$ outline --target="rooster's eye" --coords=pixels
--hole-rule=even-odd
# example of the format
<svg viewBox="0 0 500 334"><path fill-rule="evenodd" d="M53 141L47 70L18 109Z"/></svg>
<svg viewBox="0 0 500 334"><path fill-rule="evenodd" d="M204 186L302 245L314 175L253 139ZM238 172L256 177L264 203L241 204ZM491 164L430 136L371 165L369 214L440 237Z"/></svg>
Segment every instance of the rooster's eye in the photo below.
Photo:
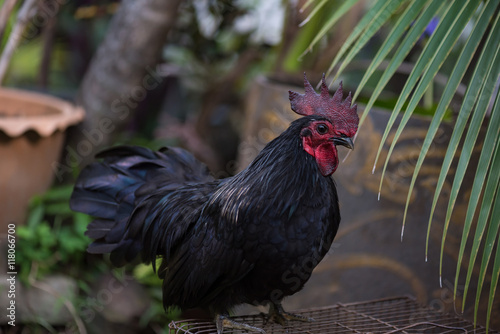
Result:
<svg viewBox="0 0 500 334"><path fill-rule="evenodd" d="M319 134L326 134L328 131L328 127L324 124L320 124L316 127L316 131L317 130Z"/></svg>

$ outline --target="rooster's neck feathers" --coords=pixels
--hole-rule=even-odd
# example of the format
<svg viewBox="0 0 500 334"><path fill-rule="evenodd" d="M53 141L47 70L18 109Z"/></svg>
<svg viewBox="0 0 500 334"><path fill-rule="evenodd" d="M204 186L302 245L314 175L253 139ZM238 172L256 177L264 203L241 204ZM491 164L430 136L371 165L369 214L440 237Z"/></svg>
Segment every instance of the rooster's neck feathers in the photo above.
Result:
<svg viewBox="0 0 500 334"><path fill-rule="evenodd" d="M319 115L324 117L334 124L338 130L350 137L354 136L357 130L359 121L356 104L351 106L352 99L350 91L346 99L342 101L343 95L342 82L332 98L330 97L328 87L325 81L325 76L322 77L321 90L320 95L315 91L304 73L304 80L305 94L300 94L293 91L289 91L289 97L291 104L291 109L298 114L306 116L311 115Z"/></svg>
<svg viewBox="0 0 500 334"><path fill-rule="evenodd" d="M238 221L238 212L250 212L263 218L272 213L288 213L296 207L298 203L305 204L319 194L324 194L333 180L322 176L313 157L304 151L300 134L301 130L311 122L323 118L319 116L307 116L294 121L288 129L268 144L247 168L233 177L222 181L219 188L212 197L212 201L220 203L222 215L231 215L233 221Z"/></svg>

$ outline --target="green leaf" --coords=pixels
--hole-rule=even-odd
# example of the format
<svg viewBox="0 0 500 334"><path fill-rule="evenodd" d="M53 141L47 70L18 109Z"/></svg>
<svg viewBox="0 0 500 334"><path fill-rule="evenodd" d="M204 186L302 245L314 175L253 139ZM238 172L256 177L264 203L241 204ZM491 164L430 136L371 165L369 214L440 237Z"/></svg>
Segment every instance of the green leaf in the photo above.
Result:
<svg viewBox="0 0 500 334"><path fill-rule="evenodd" d="M400 123L393 139L386 158L383 169L379 189L380 192L387 167L395 145L415 107L425 92L429 84L432 80L446 58L454 44L460 35L463 29L479 4L479 0L473 1L454 1L451 6L440 21L435 31L419 57L409 77L406 81L387 126L380 144L376 159L377 161L385 141L399 112L410 95L414 92L409 104ZM404 231L404 226L403 224L402 235ZM417 85L416 89L413 88Z"/></svg>
<svg viewBox="0 0 500 334"><path fill-rule="evenodd" d="M65 216L72 215L73 213L69 206L69 202L64 202L60 203L56 203L48 204L46 206L46 213L50 215L61 216Z"/></svg>
<svg viewBox="0 0 500 334"><path fill-rule="evenodd" d="M500 55L498 52L498 46L500 42L500 16L497 16L495 23L488 38L483 54L487 54L488 58L495 57L491 63L485 64L488 68L486 72L486 78L483 77L482 86L479 99L476 106L466 135L458 164L456 169L449 200L444 226L443 236L441 245L440 266L442 268L442 261L444 250L444 243L452 212L467 168L484 118L486 113L489 102L494 92L495 86L500 70ZM472 213L467 213L464 229L464 234L467 234L471 224L474 207ZM463 255L465 245L461 245L459 253L458 262L460 265ZM454 294L456 297L456 291L458 279L458 274L455 278L455 289ZM479 198L477 194L479 185L476 185L476 189L472 189ZM494 117L499 117L492 114L492 122ZM470 198L474 201L473 197L472 193ZM486 155L483 159L487 159ZM485 145L488 145L485 140Z"/></svg>
<svg viewBox="0 0 500 334"><path fill-rule="evenodd" d="M416 164L409 189L403 217L403 226L406 219L411 196L416 180L424 160L437 132L445 114L446 110L454 95L474 55L496 7L500 1L491 1L483 8L469 37L463 48L461 53L452 71L447 84L442 95L430 125L422 146L420 155ZM427 230L425 254L425 258L427 262L431 223Z"/></svg>
<svg viewBox="0 0 500 334"><path fill-rule="evenodd" d="M388 3L384 1L379 1L374 3L373 7L366 13L343 44L336 56L330 67L333 68L341 58L345 52L349 49L352 44L361 34L365 29L367 25L369 25L382 10L387 7ZM333 20L333 25L326 24L324 29L320 31L311 44L308 48L307 51L312 49L312 46L318 42L326 33L338 20L342 16L353 6L356 1L345 1L334 14L329 22ZM354 2L351 4L349 3Z"/></svg>
<svg viewBox="0 0 500 334"><path fill-rule="evenodd" d="M86 230L88 225L92 220L91 216L79 212L75 212L73 215L74 219L74 225L76 233L80 235L84 235L84 233Z"/></svg>
<svg viewBox="0 0 500 334"><path fill-rule="evenodd" d="M300 12L302 12L306 10L312 3L316 1L317 0L307 0L307 2L301 7Z"/></svg>
<svg viewBox="0 0 500 334"><path fill-rule="evenodd" d="M156 274L153 270L152 266L149 264L138 264L134 269L133 274L134 276L140 283L153 286L161 286L162 282L162 281Z"/></svg>
<svg viewBox="0 0 500 334"><path fill-rule="evenodd" d="M57 239L52 230L50 226L47 222L43 222L38 226L37 231L38 236L40 244L41 244L42 248L48 249L56 245L57 243Z"/></svg>
<svg viewBox="0 0 500 334"><path fill-rule="evenodd" d="M471 1L464 7L457 3L456 8L452 8L460 11L457 17L454 10L450 10L438 26L430 41L424 49L402 91L400 97L393 113L398 113L401 109L404 102L403 97L408 96L413 92L412 96L396 132L392 142L383 168L380 187L391 155L398 139L416 107L440 68L480 2L481 1ZM406 208L403 219L401 236L403 234L406 217ZM407 206L410 199L413 184L411 183L407 200ZM414 85L421 76L416 88L414 90ZM452 92L450 92L450 100L452 96ZM423 70L420 75L419 69ZM412 74L417 71L416 75ZM459 79L463 76L463 72Z"/></svg>
<svg viewBox="0 0 500 334"><path fill-rule="evenodd" d="M83 253L88 244L87 240L81 235L75 234L74 231L66 227L66 228L62 229L58 237L59 242L60 246L59 248L60 252L68 258L72 256L76 253Z"/></svg>
<svg viewBox="0 0 500 334"><path fill-rule="evenodd" d="M359 94L360 94L368 80L374 74L376 70L405 32L421 11L428 1L423 1L415 0L409 4L404 13L399 18L379 49L376 55L375 55L361 80L353 97L354 102Z"/></svg>
<svg viewBox="0 0 500 334"><path fill-rule="evenodd" d="M21 243L24 239L25 240L29 242L33 240L35 240L34 229L36 228L29 226L19 226L21 227L17 228L16 233L20 240Z"/></svg>
<svg viewBox="0 0 500 334"><path fill-rule="evenodd" d="M500 205L496 205L494 201L496 192L496 196L498 201L498 195L497 189L500 182L500 138L497 133L495 155L494 155L485 189L481 207L471 252L466 281L463 299L463 305L465 305L465 299L474 267L475 262L483 236L487 226L489 216L491 217L490 224L490 229L498 231L498 227L500 226L499 215L495 210L500 210ZM477 314L484 277L488 266L489 258L489 254L491 254L495 239L491 239L496 233L492 233L488 230L486 238L483 260L481 264L475 303L474 318L474 323L477 323ZM490 216L490 210L492 212ZM496 216L496 221L494 220Z"/></svg>
<svg viewBox="0 0 500 334"><path fill-rule="evenodd" d="M316 61L316 53L321 52L318 50L309 54L304 54L304 51L311 41L323 27L325 21L327 21L338 9L341 3L331 2L331 1L325 6L321 5L321 11L316 15L314 19L299 30L298 33L291 42L285 43L286 44L290 43L287 47L287 52L280 65L282 69L288 72L299 72L309 65ZM316 10L320 8L319 4L315 9Z"/></svg>
<svg viewBox="0 0 500 334"><path fill-rule="evenodd" d="M430 229L437 202L439 198L447 175L449 171L459 145L462 135L467 124L471 113L483 86L484 80L490 68L493 58L495 50L498 44L494 44L496 39L492 37L493 30L489 36L483 50L480 55L470 81L460 110L458 114L459 116L456 121L452 135L450 139L445 157L442 164L440 174L438 178L431 208L428 225L428 230ZM497 16L495 26L497 26L498 17ZM443 239L446 237L444 233Z"/></svg>
<svg viewBox="0 0 500 334"><path fill-rule="evenodd" d="M494 264L493 265L492 276L490 286L490 291L489 296L490 296L488 304L487 315L487 326L490 322L490 321L493 305L494 298L497 286L499 281L500 271L500 247L497 247Z"/></svg>
<svg viewBox="0 0 500 334"><path fill-rule="evenodd" d="M73 190L73 186L74 185L70 184L64 186L56 187L49 189L42 197L44 201L68 201L71 196Z"/></svg>
<svg viewBox="0 0 500 334"><path fill-rule="evenodd" d="M329 0L321 0L319 4L318 3L304 21L300 23L300 26L303 26L311 20L314 16L318 14L318 13L324 6L328 1ZM314 0L312 1L308 1L308 3L304 4L304 5L301 9L301 11L304 11Z"/></svg>
<svg viewBox="0 0 500 334"><path fill-rule="evenodd" d="M337 23L339 19L349 11L359 0L345 0L342 4L331 18L326 22L324 26L314 38L307 48L304 52L304 54L311 51L315 44L320 41L323 36ZM323 2L318 5L324 5ZM317 13L318 11L314 12Z"/></svg>
<svg viewBox="0 0 500 334"><path fill-rule="evenodd" d="M30 229L35 227L42 222L44 216L45 210L43 203L39 202L37 205L33 206L29 212L29 215L27 219L27 225Z"/></svg>
<svg viewBox="0 0 500 334"><path fill-rule="evenodd" d="M431 1L416 21L415 21L398 48L395 52L393 57L380 78L369 101L368 102L360 119L360 127L372 107L391 78L401 65L406 57L410 52L415 44L417 42L427 26L432 19L440 10L443 5L448 2L443 1ZM384 143L388 136L382 139L381 143ZM378 157L382 148L380 147L376 157ZM390 116L395 118L398 115L394 113ZM374 168L376 167L377 159L374 163ZM450 2L447 6L451 6Z"/></svg>
<svg viewBox="0 0 500 334"><path fill-rule="evenodd" d="M82 291L87 295L90 295L92 292L93 291L90 285L85 281L81 279L79 279L76 281L79 288Z"/></svg>
<svg viewBox="0 0 500 334"><path fill-rule="evenodd" d="M336 74L333 79L334 82L338 76L359 52L380 29L399 8L404 2L404 0L392 0L383 2L384 4L374 15L373 19L370 20L363 29L355 43L351 46L349 45L350 49L349 53L345 57ZM347 49L347 41L346 41L327 71L327 76L331 73L337 63L337 62Z"/></svg>
<svg viewBox="0 0 500 334"><path fill-rule="evenodd" d="M500 104L498 100L499 95L497 95L497 100L493 109L484 141L471 192L460 246L456 272L455 282L457 283L462 260L472 222L481 194L493 154L498 152L500 129ZM500 168L495 170L493 166L500 167L500 163L495 162L491 168L490 175L486 184L483 196L483 205L481 209L471 252L467 276L463 298L463 309L465 306L465 302L472 272L483 234L486 227L487 220L491 206L491 204L498 181L500 173Z"/></svg>
<svg viewBox="0 0 500 334"><path fill-rule="evenodd" d="M480 297L482 291L487 269L491 258L492 257L496 239L500 229L500 221L491 220L489 226L485 242L485 244L478 280L476 295L476 303L474 319L476 319L476 315L478 308ZM500 184L497 184L496 197L493 202L494 206L492 210L491 217L500 217ZM498 167L496 165L498 157L498 148L497 150L497 155L495 158L494 166ZM490 294L490 300L493 300L495 294ZM497 268L493 267L493 271L499 270ZM488 319L487 326L489 323Z"/></svg>

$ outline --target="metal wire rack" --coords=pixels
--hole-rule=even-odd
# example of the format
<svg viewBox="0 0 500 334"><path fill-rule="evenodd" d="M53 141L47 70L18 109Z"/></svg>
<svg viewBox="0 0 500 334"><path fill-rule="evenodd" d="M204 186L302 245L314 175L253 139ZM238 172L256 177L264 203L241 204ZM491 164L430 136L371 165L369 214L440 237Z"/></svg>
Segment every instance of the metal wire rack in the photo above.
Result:
<svg viewBox="0 0 500 334"><path fill-rule="evenodd" d="M486 333L485 328L479 326L474 328L473 324L454 315L441 313L419 305L415 300L409 297L397 297L371 301L345 304L340 303L332 306L293 312L312 318L316 321L310 322L293 321L285 327L276 324L268 323L263 315L252 315L232 318L238 322L243 322L264 329L267 334L276 334L281 333L294 334L363 333L369 334L382 333L386 334L399 333L461 333L470 333L479 334ZM212 322L196 320L181 320L169 323L170 333L190 333L194 334L207 333L216 333L216 328ZM225 330L224 333L248 333L241 330ZM488 333L500 333L490 329Z"/></svg>

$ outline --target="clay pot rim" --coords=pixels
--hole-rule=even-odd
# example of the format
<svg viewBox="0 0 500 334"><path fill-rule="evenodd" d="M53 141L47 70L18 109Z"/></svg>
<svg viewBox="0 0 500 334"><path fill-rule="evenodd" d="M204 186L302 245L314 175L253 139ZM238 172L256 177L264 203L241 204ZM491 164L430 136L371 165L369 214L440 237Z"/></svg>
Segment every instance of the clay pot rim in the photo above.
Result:
<svg viewBox="0 0 500 334"><path fill-rule="evenodd" d="M48 137L58 130L63 131L68 127L76 124L83 120L85 113L83 109L59 98L40 93L37 93L20 89L0 87L0 107L2 99L6 98L23 101L25 103L32 103L38 105L46 105L51 108L58 111L59 113L38 115L30 115L26 117L0 117L0 130L12 137L17 137L22 135L29 130L33 130L43 137Z"/></svg>

